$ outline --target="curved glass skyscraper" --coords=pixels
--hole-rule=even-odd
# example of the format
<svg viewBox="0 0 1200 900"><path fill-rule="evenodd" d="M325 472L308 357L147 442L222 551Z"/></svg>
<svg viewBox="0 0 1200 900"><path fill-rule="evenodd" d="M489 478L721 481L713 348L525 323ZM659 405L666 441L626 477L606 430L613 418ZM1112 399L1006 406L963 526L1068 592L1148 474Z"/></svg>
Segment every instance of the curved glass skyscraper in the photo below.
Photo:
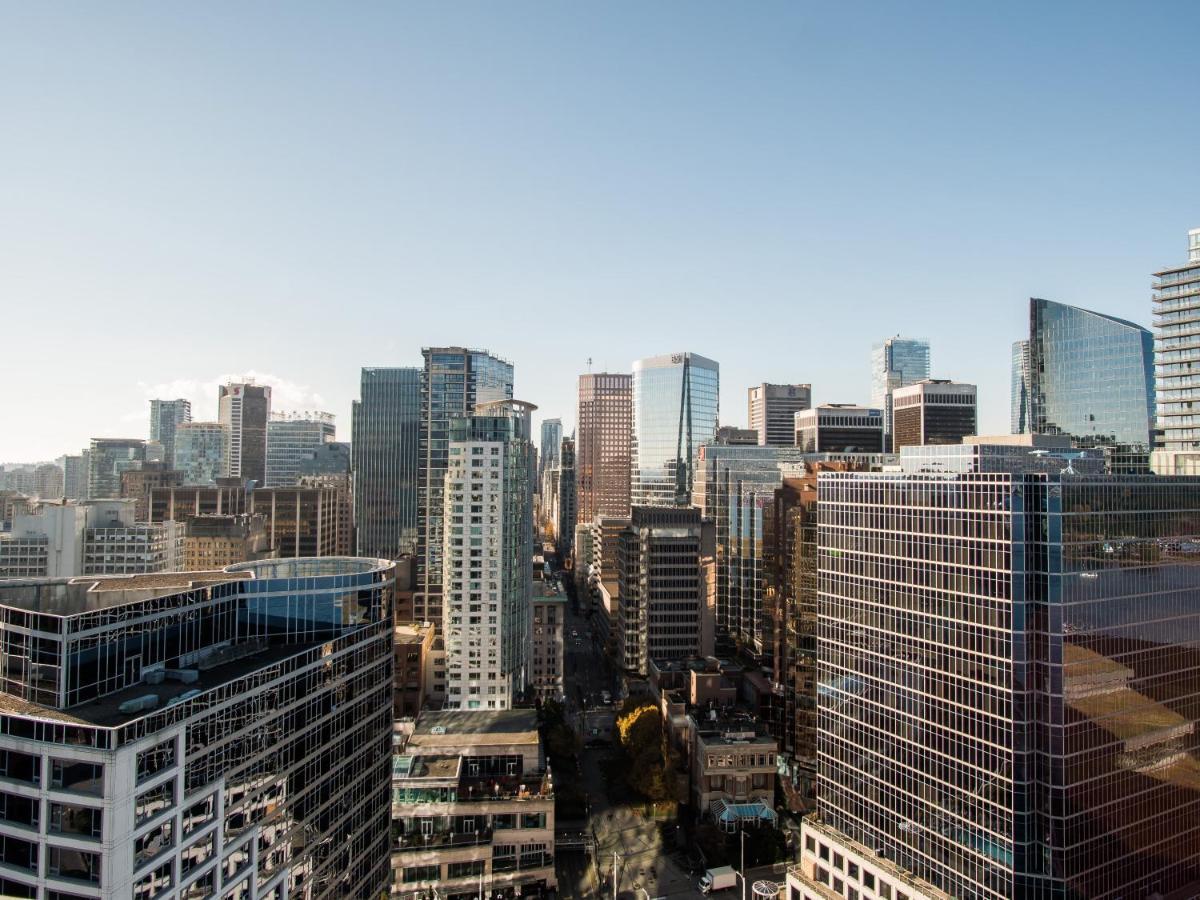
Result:
<svg viewBox="0 0 1200 900"><path fill-rule="evenodd" d="M1147 329L1118 318L1038 298L1031 298L1028 370L1027 409L1014 411L1013 422L1024 421L1027 433L1069 435L1077 446L1150 449L1155 406L1153 337Z"/></svg>
<svg viewBox="0 0 1200 900"><path fill-rule="evenodd" d="M631 442L631 506L686 506L690 504L696 452L701 445L715 438L719 411L719 364L711 359L687 352L652 357L636 361L632 367L633 423Z"/></svg>

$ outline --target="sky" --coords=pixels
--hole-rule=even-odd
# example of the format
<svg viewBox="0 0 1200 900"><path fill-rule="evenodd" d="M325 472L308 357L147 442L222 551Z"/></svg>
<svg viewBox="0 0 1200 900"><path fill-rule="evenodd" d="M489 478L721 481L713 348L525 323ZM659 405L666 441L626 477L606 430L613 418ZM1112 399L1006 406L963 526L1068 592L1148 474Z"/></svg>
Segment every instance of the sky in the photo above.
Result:
<svg viewBox="0 0 1200 900"><path fill-rule="evenodd" d="M573 428L578 373L629 370L632 359L687 349L720 361L722 423L746 424L745 388L762 381L812 383L815 402L868 401L870 345L896 333L930 340L934 376L978 383L983 432L1007 432L1010 343L1027 332L1027 297L1039 296L1150 324L1150 272L1186 261L1186 230L1200 225L1195 49L1200 3L1172 3L420 3L2 3L0 7L0 340L7 379L0 401L0 462L37 461L81 450L92 436L147 437L150 397L188 396L199 419L215 417L217 383L249 372L274 387L276 409L328 409L346 440L361 366L419 365L421 346L455 344L487 348L515 362L517 396Z"/></svg>

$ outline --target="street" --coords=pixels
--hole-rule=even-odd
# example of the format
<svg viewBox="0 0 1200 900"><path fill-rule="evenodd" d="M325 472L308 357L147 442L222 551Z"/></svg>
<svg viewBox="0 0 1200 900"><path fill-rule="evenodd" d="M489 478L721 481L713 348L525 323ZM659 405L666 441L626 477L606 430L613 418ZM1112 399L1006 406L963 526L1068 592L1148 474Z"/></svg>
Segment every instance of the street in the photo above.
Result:
<svg viewBox="0 0 1200 900"><path fill-rule="evenodd" d="M557 864L560 897L576 900L601 897L642 898L695 898L703 896L696 887L697 878L686 871L682 863L684 852L664 845L661 826L628 806L610 804L601 769L605 746L585 746L595 742L582 727L585 711L603 707L602 692L608 691L613 698L619 697L620 679L603 650L596 630L575 604L572 588L567 588L569 599L565 637L564 684L569 718L586 743L580 759L583 784L589 799L589 817L576 828L595 836L596 859L581 851L558 851ZM617 890L613 892L614 853L618 877ZM556 773L556 778L575 777L575 773ZM575 823L559 823L559 828L575 827ZM737 892L723 892L713 896L735 896Z"/></svg>

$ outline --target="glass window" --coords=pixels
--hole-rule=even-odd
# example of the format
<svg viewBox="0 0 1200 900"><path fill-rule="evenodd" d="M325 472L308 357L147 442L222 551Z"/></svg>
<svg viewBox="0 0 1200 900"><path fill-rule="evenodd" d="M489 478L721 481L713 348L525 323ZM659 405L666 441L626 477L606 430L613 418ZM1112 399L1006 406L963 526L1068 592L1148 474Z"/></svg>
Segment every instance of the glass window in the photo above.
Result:
<svg viewBox="0 0 1200 900"><path fill-rule="evenodd" d="M23 782L36 784L40 782L41 762L39 757L10 750L0 750L0 775Z"/></svg>
<svg viewBox="0 0 1200 900"><path fill-rule="evenodd" d="M48 859L47 872L51 875L95 883L99 883L101 870L101 854L59 847L51 845L48 849Z"/></svg>
<svg viewBox="0 0 1200 900"><path fill-rule="evenodd" d="M101 838L102 810L93 808L71 804L52 802L49 805L49 828L50 832L89 838Z"/></svg>
<svg viewBox="0 0 1200 900"><path fill-rule="evenodd" d="M99 796L103 795L103 765L65 760L51 759L51 787Z"/></svg>

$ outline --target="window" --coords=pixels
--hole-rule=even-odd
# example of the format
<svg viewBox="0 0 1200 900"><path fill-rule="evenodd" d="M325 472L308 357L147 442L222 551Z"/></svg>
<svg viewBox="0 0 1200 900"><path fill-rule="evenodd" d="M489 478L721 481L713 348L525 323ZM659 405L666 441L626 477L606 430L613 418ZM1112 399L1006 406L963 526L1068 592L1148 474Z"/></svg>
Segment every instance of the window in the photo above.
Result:
<svg viewBox="0 0 1200 900"><path fill-rule="evenodd" d="M884 882L880 882L878 893L881 900L891 900L891 886Z"/></svg>
<svg viewBox="0 0 1200 900"><path fill-rule="evenodd" d="M49 846L47 873L51 875L96 883L100 882L101 858L98 853L87 852L53 846Z"/></svg>
<svg viewBox="0 0 1200 900"><path fill-rule="evenodd" d="M202 827L213 819L215 815L215 795L210 795L190 807L183 812L182 831L185 836Z"/></svg>
<svg viewBox="0 0 1200 900"><path fill-rule="evenodd" d="M209 832L206 837L191 846L184 849L181 855L181 877L185 877L195 869L205 863L214 853L214 832Z"/></svg>
<svg viewBox="0 0 1200 900"><path fill-rule="evenodd" d="M848 862L846 870L849 877L857 880L859 876L859 868L857 864L852 862Z"/></svg>
<svg viewBox="0 0 1200 900"><path fill-rule="evenodd" d="M0 750L0 776L9 778L27 783L38 784L40 780L41 766L39 757L10 750Z"/></svg>
<svg viewBox="0 0 1200 900"><path fill-rule="evenodd" d="M174 782L168 781L138 796L135 803L135 818L137 824L141 824L161 812L173 806L174 802Z"/></svg>
<svg viewBox="0 0 1200 900"><path fill-rule="evenodd" d="M828 861L830 857L830 851L828 845L821 844L819 847L819 857L823 860Z"/></svg>
<svg viewBox="0 0 1200 900"><path fill-rule="evenodd" d="M49 832L87 838L101 838L102 810L77 805L53 802L49 803Z"/></svg>
<svg viewBox="0 0 1200 900"><path fill-rule="evenodd" d="M829 881L829 873L825 868L818 866L814 870L814 879L819 883L828 885Z"/></svg>
<svg viewBox="0 0 1200 900"><path fill-rule="evenodd" d="M862 876L862 884L864 888L873 890L875 886L875 876L871 873L867 871L863 871Z"/></svg>
<svg viewBox="0 0 1200 900"><path fill-rule="evenodd" d="M183 889L180 894L181 900L205 900L212 895L215 890L215 870L211 870Z"/></svg>
<svg viewBox="0 0 1200 900"><path fill-rule="evenodd" d="M134 869L138 868L169 848L173 845L173 826L171 822L167 821L134 840Z"/></svg>
<svg viewBox="0 0 1200 900"><path fill-rule="evenodd" d="M811 853L815 853L816 847L816 843L814 839L811 835L805 835L805 847L807 851Z"/></svg>
<svg viewBox="0 0 1200 900"><path fill-rule="evenodd" d="M103 765L65 760L51 759L51 787L99 796L103 795Z"/></svg>
<svg viewBox="0 0 1200 900"><path fill-rule="evenodd" d="M174 765L175 759L175 746L174 741L168 741L137 753L137 778L140 782Z"/></svg>
<svg viewBox="0 0 1200 900"><path fill-rule="evenodd" d="M410 883L424 881L436 881L440 879L440 866L436 864L431 865L427 865L407 867L403 869L402 880L406 883Z"/></svg>
<svg viewBox="0 0 1200 900"><path fill-rule="evenodd" d="M7 836L0 834L0 863L37 872L38 866L38 847L36 843Z"/></svg>
<svg viewBox="0 0 1200 900"><path fill-rule="evenodd" d="M833 867L840 872L843 868L843 858L841 854L835 852L833 855Z"/></svg>
<svg viewBox="0 0 1200 900"><path fill-rule="evenodd" d="M35 798L30 798L12 794L0 793L0 820L10 824L17 824L34 828L38 828L39 820L40 801Z"/></svg>
<svg viewBox="0 0 1200 900"><path fill-rule="evenodd" d="M171 887L173 882L172 875L172 862L168 862L158 867L149 874L135 883L133 891L134 900L150 900Z"/></svg>
<svg viewBox="0 0 1200 900"><path fill-rule="evenodd" d="M447 878L451 879L469 877L476 877L484 873L484 860L475 860L465 862L451 863L447 865Z"/></svg>

